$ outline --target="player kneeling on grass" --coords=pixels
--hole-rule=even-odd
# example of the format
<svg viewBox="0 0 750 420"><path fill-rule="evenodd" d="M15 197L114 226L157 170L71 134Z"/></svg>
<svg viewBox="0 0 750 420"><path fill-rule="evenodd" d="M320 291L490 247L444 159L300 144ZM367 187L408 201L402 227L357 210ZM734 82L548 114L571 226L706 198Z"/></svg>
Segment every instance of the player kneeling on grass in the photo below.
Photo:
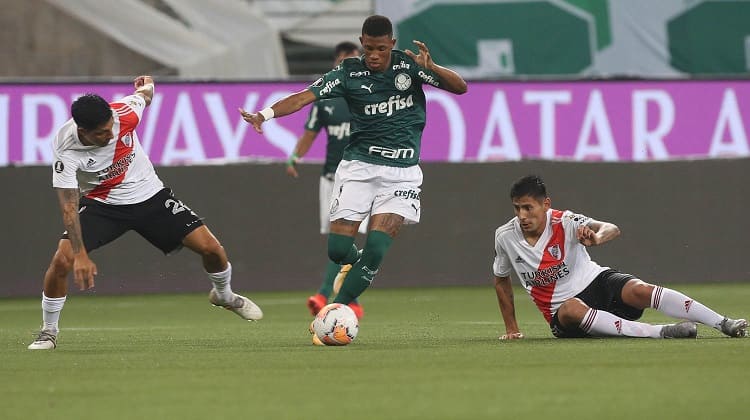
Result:
<svg viewBox="0 0 750 420"><path fill-rule="evenodd" d="M140 76L134 81L135 93L111 103L94 94L87 94L74 101L71 108L72 118L61 127L53 141L53 186L57 192L66 229L45 275L42 301L43 323L40 333L29 349L55 349L59 317L66 299L68 273L74 271L74 280L81 290L93 288L97 268L87 253L114 240L129 230L134 230L166 254L188 247L202 257L203 266L214 286L209 295L210 303L230 310L246 320L262 319L262 310L250 300L231 291L231 267L223 247L195 213L174 196L169 188L165 188L140 144L135 131L144 110L151 102L154 92L153 80L148 76Z"/></svg>
<svg viewBox="0 0 750 420"><path fill-rule="evenodd" d="M577 338L589 336L618 336L656 338L690 338L698 336L696 322L712 327L731 337L744 337L748 324L744 319L730 319L719 314L695 300L677 291L643 282L635 277L599 265L591 259L585 247L600 245L619 236L619 228L611 223L595 220L580 214L552 209L544 182L537 176L525 176L512 185L510 195L516 216L495 231L495 258L493 267L496 293L507 332L499 339L516 339L523 338L516 321L510 277L511 270L515 270L522 284L549 324L553 335L559 338ZM653 308L671 317L686 320L675 324L655 325L634 321L640 318L645 308Z"/></svg>

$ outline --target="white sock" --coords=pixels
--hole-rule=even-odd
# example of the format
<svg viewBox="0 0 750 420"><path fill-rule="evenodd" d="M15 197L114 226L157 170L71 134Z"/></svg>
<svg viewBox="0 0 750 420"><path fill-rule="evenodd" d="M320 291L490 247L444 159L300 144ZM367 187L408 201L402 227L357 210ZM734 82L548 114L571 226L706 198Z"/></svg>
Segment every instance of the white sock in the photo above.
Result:
<svg viewBox="0 0 750 420"><path fill-rule="evenodd" d="M621 336L651 338L661 338L660 333L663 325L654 325L623 319L611 313L604 311L591 308L586 313L581 323L580 328L588 334L596 336Z"/></svg>
<svg viewBox="0 0 750 420"><path fill-rule="evenodd" d="M51 330L55 333L59 332L58 324L61 311L66 300L66 296L55 298L48 297L43 293L42 303L43 317L43 329L47 330Z"/></svg>
<svg viewBox="0 0 750 420"><path fill-rule="evenodd" d="M230 285L231 281L231 276L232 266L228 261L227 265L227 269L223 271L215 273L207 273L209 278L212 282L213 286L216 290L220 299L224 302L228 302L232 300L234 295Z"/></svg>
<svg viewBox="0 0 750 420"><path fill-rule="evenodd" d="M724 317L702 304L683 294L672 289L656 286L652 292L651 303L652 307L669 316L680 319L685 319L703 324L720 330L720 324Z"/></svg>

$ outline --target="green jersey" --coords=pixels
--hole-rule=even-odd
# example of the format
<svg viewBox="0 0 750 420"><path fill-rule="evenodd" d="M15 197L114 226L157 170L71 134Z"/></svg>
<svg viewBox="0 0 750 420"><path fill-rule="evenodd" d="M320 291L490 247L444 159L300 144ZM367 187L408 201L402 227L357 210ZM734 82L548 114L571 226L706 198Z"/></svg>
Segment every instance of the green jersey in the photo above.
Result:
<svg viewBox="0 0 750 420"><path fill-rule="evenodd" d="M342 63L312 84L309 88L319 99L341 97L345 99L352 115L351 126L351 139L344 151L343 159L356 160L387 166L406 167L418 164L422 132L424 128L426 116L426 103L423 88L424 82L440 88L440 81L436 74L421 67L403 51L392 50L390 66L383 72L374 72L368 69L362 57L345 59Z"/></svg>
<svg viewBox="0 0 750 420"><path fill-rule="evenodd" d="M314 103L310 111L305 125L305 129L310 131L319 132L324 126L327 133L326 156L323 168L323 175L335 173L337 167L342 158L343 152L350 139L350 128L351 114L346 102L343 98L320 99Z"/></svg>

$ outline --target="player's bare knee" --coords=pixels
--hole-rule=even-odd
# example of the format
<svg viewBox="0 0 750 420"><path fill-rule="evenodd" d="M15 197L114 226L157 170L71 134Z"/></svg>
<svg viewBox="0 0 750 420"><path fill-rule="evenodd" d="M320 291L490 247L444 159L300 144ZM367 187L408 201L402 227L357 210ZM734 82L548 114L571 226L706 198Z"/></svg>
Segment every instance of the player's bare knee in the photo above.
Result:
<svg viewBox="0 0 750 420"><path fill-rule="evenodd" d="M655 286L638 279L632 279L626 283L622 290L622 298L623 302L637 308L642 309L650 307L652 294Z"/></svg>
<svg viewBox="0 0 750 420"><path fill-rule="evenodd" d="M578 298L573 298L564 302L557 311L557 317L561 324L565 326L576 326L580 324L586 313L590 308Z"/></svg>
<svg viewBox="0 0 750 420"><path fill-rule="evenodd" d="M356 234L361 223L360 221L349 220L344 218L340 218L331 222L329 227L330 233L352 237Z"/></svg>

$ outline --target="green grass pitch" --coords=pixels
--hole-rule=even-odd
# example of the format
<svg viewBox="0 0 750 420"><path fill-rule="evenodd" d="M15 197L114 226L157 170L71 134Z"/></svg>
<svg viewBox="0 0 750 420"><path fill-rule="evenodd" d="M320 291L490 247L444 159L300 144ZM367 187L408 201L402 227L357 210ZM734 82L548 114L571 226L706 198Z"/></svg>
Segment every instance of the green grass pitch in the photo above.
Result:
<svg viewBox="0 0 750 420"><path fill-rule="evenodd" d="M746 395L750 389L750 339L730 339L701 325L698 340L598 339L560 340L552 338L542 317L522 290L516 290L517 316L527 339L503 343L496 339L503 329L492 286L443 288L368 290L362 298L367 313L360 324L359 337L348 347L312 347L307 329L311 319L304 305L308 292L248 293L265 311L264 321L248 323L227 311L209 306L205 295L91 296L71 295L60 319L62 330L56 351L26 351L41 318L38 299L0 299L0 419L197 419L220 418L255 419L673 419L747 419ZM738 317L749 316L750 283L713 285L682 285L674 287L723 313ZM667 321L661 314L649 309L643 319L649 322Z"/></svg>

